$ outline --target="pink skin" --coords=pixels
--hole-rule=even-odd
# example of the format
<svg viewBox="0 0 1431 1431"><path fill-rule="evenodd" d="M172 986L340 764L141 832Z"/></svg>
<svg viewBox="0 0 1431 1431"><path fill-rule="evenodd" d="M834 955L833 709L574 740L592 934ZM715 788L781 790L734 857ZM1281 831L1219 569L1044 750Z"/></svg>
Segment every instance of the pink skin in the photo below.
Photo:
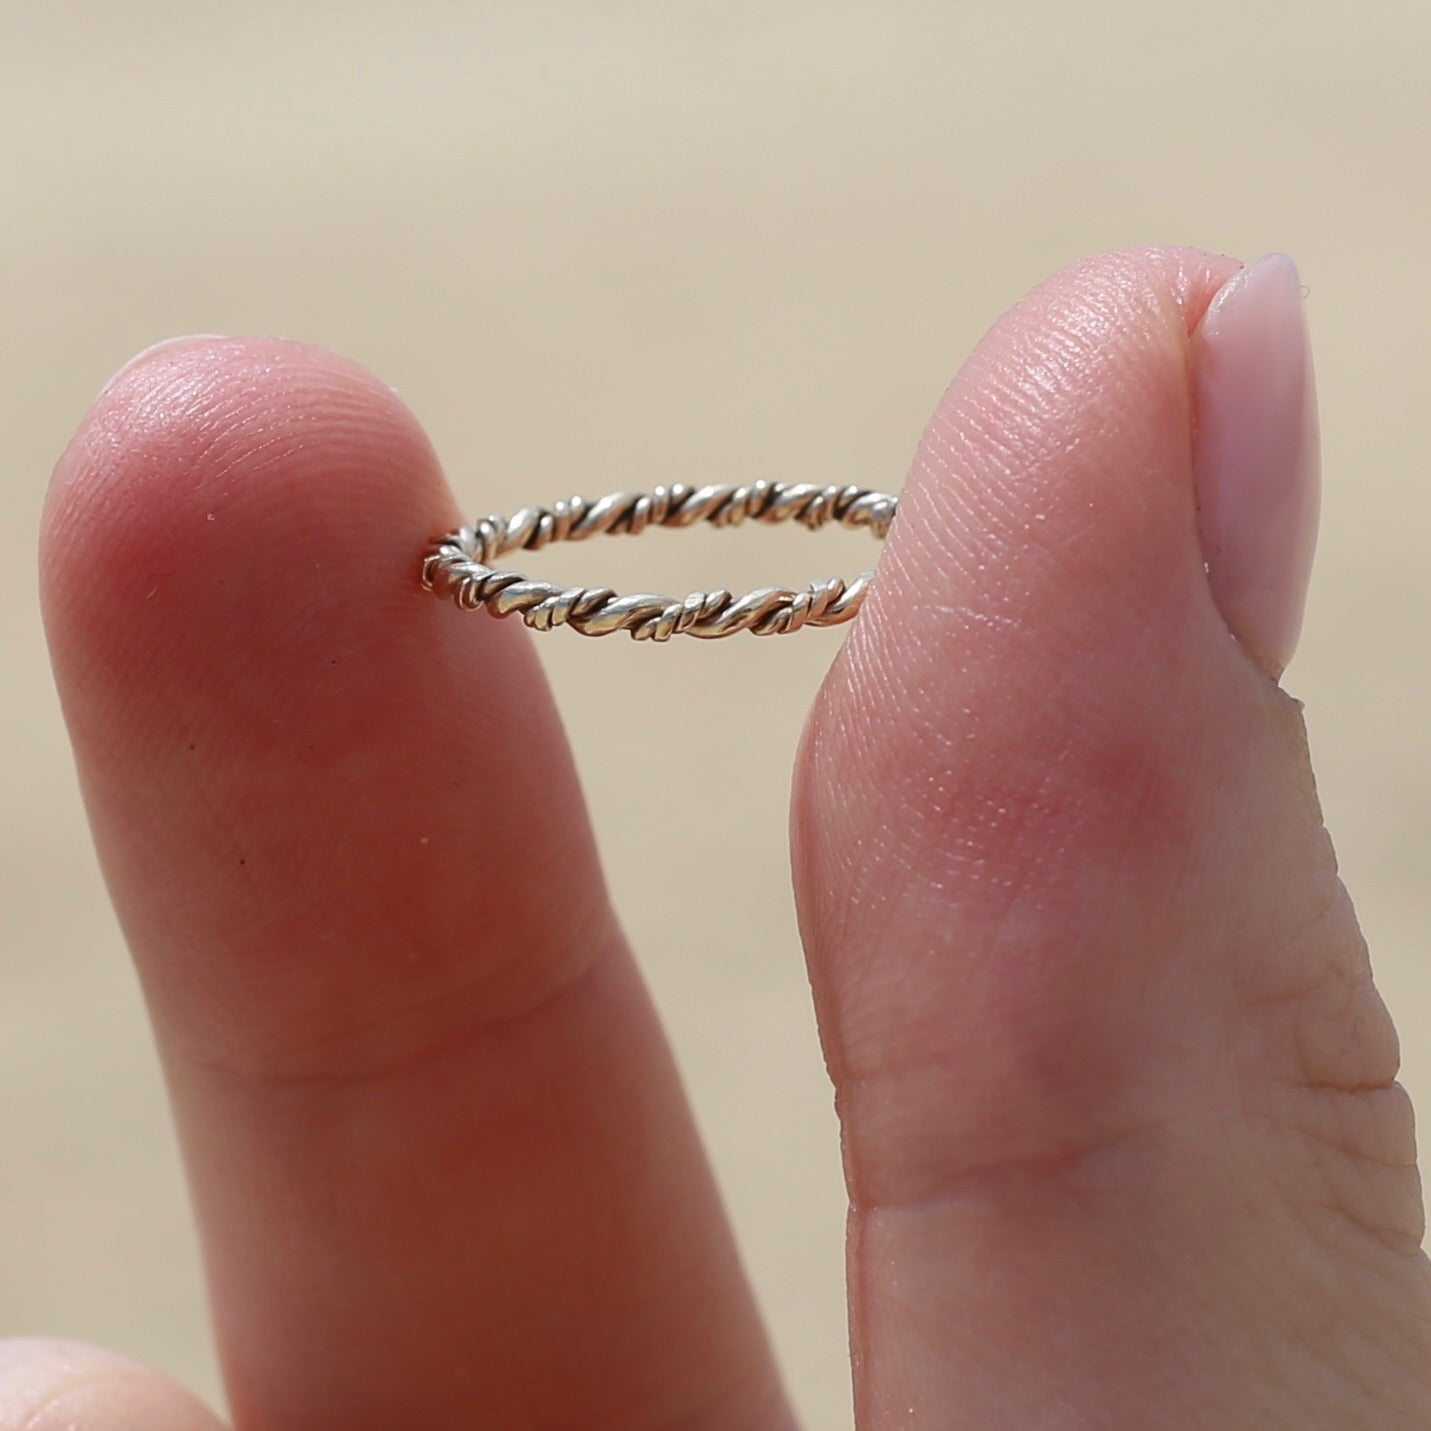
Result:
<svg viewBox="0 0 1431 1431"><path fill-rule="evenodd" d="M1321 825L1298 709L1233 640L1206 581L1197 531L1190 431L1194 331L1235 264L1192 253L1163 251L1096 258L1044 284L999 322L956 379L923 439L876 589L815 704L796 773L795 880L821 1029L842 1116L851 1202L850 1276L862 1426L1390 1425L1314 1364L1297 1380L1295 1347L1323 1347L1341 1305L1345 1337L1383 1336L1426 1369L1431 1339L1412 1317L1378 1332L1337 1289L1365 1278L1367 1295L1428 1307L1410 1110L1394 1079L1398 1052ZM1297 478L1271 469L1274 453L1303 464L1296 441L1249 433L1257 460L1240 477L1286 488ZM1184 1407L1186 1420L1152 1417L1151 1406ZM1229 455L1238 422L1217 430ZM1285 614L1297 592L1268 601Z"/></svg>
<svg viewBox="0 0 1431 1431"><path fill-rule="evenodd" d="M1279 260L1236 281L1235 261L1184 249L1107 254L1056 276L1000 320L952 385L924 438L870 598L814 704L796 768L792 821L795 884L819 1022L845 1132L855 1394L861 1429L1431 1426L1431 1311L1410 1111L1394 1080L1398 1052L1322 828L1297 707L1268 677L1290 654L1307 559L1309 383L1269 364L1295 365ZM202 339L148 353L105 390L58 466L47 509L41 562L47 628L100 855L146 988L193 1186L233 1415L240 1429L440 1427L786 1431L793 1425L658 1026L609 906L557 715L521 628L456 611L415 591L413 555L458 515L421 431L390 390L339 357L292 343ZM51 1365L103 1354L39 1346L0 1356L0 1429L119 1431L124 1409L23 1422ZM201 1426L190 1403L133 1367L154 1431Z"/></svg>

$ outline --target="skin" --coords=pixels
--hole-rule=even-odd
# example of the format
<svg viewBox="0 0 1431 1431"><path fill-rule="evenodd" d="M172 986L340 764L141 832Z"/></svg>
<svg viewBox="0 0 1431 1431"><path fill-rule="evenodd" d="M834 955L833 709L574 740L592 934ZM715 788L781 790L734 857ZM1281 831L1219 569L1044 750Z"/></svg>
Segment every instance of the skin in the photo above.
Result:
<svg viewBox="0 0 1431 1431"><path fill-rule="evenodd" d="M792 869L817 1012L845 1135L855 1401L862 1428L1431 1427L1431 1301L1410 1105L1395 1081L1398 1049L1320 818L1299 707L1228 635L1202 572L1191 476L1190 333L1235 262L1192 250L1103 255L1054 277L999 322L947 392L914 464L874 590L814 703L794 773ZM148 997L197 1207L233 1421L246 1431L419 1427L783 1431L794 1425L651 1004L609 906L563 732L524 629L455 611L415 590L412 554L460 516L419 425L387 387L343 358L291 342L197 339L144 355L100 396L56 469L45 514L41 560L46 629L103 867ZM85 1346L11 1342L0 1357L0 1429L198 1431L218 1423L158 1374Z"/></svg>

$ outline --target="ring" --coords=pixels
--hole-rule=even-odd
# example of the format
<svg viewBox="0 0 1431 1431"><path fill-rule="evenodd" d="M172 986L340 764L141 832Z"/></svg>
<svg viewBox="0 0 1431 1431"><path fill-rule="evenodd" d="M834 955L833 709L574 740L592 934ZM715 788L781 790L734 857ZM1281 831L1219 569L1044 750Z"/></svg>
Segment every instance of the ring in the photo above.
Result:
<svg viewBox="0 0 1431 1431"><path fill-rule="evenodd" d="M852 528L867 527L877 539L885 538L896 511L897 497L857 486L826 486L758 480L747 485L659 486L649 493L614 493L593 501L577 496L546 507L525 507L509 517L493 514L434 541L424 558L420 574L423 588L468 610L483 606L500 618L519 612L527 626L544 632L565 624L583 635L600 636L627 629L634 639L662 642L679 633L712 640L746 630L758 635L786 634L807 626L834 626L851 620L859 610L875 573L866 570L847 583L839 577L813 582L803 591L767 586L736 598L728 591L696 592L681 599L652 594L619 595L609 587L565 587L494 567L491 562L514 549L537 550L554 541L577 541L602 533L638 535L651 526L688 527L704 521L716 527L738 526L747 519L771 524L793 520L815 531L830 521Z"/></svg>

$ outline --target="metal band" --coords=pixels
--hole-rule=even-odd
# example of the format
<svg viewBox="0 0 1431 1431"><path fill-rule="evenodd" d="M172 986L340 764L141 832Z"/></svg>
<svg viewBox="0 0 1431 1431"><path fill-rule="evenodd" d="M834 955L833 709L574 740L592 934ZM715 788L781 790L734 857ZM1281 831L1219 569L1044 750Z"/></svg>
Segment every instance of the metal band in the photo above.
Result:
<svg viewBox="0 0 1431 1431"><path fill-rule="evenodd" d="M679 633L712 640L746 630L758 635L784 634L808 626L832 626L851 620L861 605L874 573L865 570L848 583L839 577L814 582L804 591L769 586L735 598L729 591L696 592L680 600L653 594L619 595L611 588L564 587L493 567L493 560L514 549L537 550L556 540L577 541L601 533L638 535L650 526L688 527L704 521L718 527L735 526L747 520L776 523L792 520L815 530L831 521L850 527L864 527L883 540L896 511L896 497L864 488L758 481L742 486L659 486L649 493L615 493L591 502L579 496L544 507L525 507L510 517L492 515L437 540L422 561L422 587L469 610L482 605L498 617L519 613L530 628L545 631L564 624L589 637L629 630L634 639L662 642Z"/></svg>

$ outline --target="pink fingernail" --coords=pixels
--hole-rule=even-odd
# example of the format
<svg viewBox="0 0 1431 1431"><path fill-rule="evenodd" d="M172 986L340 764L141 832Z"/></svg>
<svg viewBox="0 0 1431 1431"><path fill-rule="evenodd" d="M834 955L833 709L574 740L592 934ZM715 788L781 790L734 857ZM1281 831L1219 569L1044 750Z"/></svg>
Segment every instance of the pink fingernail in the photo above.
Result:
<svg viewBox="0 0 1431 1431"><path fill-rule="evenodd" d="M1313 368L1298 271L1286 254L1269 254L1237 274L1216 293L1194 339L1195 442L1194 465L1201 543L1212 594L1231 632L1251 655L1278 677L1290 660L1298 642L1316 542L1320 488L1319 433Z"/></svg>

